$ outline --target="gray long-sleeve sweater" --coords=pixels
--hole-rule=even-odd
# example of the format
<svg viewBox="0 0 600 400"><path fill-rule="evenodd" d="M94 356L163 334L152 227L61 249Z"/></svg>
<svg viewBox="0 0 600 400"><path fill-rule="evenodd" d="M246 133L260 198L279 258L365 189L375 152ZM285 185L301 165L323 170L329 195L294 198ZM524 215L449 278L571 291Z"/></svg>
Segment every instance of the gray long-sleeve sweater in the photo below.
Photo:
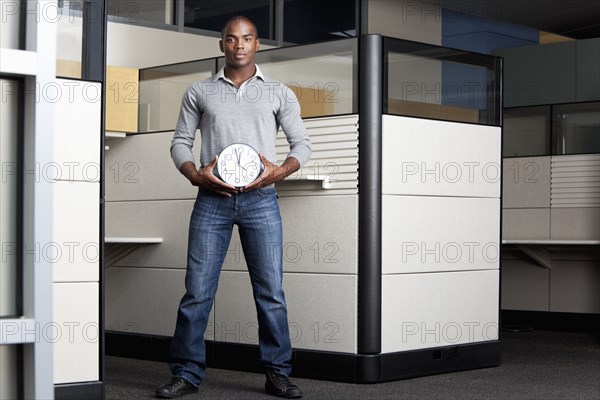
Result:
<svg viewBox="0 0 600 400"><path fill-rule="evenodd" d="M200 167L206 166L226 147L233 143L247 143L263 154L270 161L276 163L275 143L278 130L281 126L291 147L287 157L295 157L303 166L311 156L311 145L306 129L300 116L300 107L296 97L289 87L277 81L265 77L257 66L255 75L237 88L224 75L223 69L211 78L195 83L188 88L183 96L181 110L171 144L171 155L178 170L187 161L195 162L192 150L197 128L200 128L201 140Z"/></svg>

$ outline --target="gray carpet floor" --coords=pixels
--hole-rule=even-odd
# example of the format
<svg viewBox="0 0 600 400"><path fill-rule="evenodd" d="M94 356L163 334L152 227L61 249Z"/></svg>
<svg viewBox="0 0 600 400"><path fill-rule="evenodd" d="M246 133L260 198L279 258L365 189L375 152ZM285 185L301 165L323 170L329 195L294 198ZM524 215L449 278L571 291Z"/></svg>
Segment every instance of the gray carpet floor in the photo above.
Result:
<svg viewBox="0 0 600 400"><path fill-rule="evenodd" d="M574 400L581 399L600 400L600 336L592 334L534 331L525 333L504 333L501 339L502 353L502 365L497 367L376 384L350 384L297 378L292 380L305 392L304 399L513 399L565 399ZM153 398L155 388L169 379L167 364L155 362L108 356L106 360L106 399L132 400ZM275 399L263 392L264 377L260 374L214 369L208 369L206 379L197 394L185 396L184 399Z"/></svg>

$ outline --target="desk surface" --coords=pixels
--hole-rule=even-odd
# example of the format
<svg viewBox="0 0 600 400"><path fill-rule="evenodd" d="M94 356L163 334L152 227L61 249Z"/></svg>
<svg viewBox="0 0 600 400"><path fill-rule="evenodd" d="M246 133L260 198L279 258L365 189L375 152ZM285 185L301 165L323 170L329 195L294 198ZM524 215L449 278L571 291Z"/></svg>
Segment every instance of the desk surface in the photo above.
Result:
<svg viewBox="0 0 600 400"><path fill-rule="evenodd" d="M105 237L105 243L112 243L135 244L153 244L162 243L163 239L159 237Z"/></svg>
<svg viewBox="0 0 600 400"><path fill-rule="evenodd" d="M600 240L537 240L515 239L509 240L502 240L502 244L530 244L563 245L600 245Z"/></svg>

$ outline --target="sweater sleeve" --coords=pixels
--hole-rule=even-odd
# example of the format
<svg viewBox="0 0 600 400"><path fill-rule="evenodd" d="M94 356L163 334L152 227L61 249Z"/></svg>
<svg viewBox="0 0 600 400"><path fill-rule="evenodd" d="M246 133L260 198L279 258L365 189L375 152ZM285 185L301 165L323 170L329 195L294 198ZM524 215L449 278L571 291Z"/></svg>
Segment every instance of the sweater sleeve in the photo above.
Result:
<svg viewBox="0 0 600 400"><path fill-rule="evenodd" d="M183 97L179 116L174 134L172 139L170 148L171 156L178 170L185 162L190 161L195 163L194 156L192 150L195 138L197 128L198 128L201 116L201 111L197 100L198 98L194 86L190 86L185 92Z"/></svg>
<svg viewBox="0 0 600 400"><path fill-rule="evenodd" d="M302 167L310 158L312 151L311 143L305 126L300 114L301 109L298 101L293 91L285 85L282 85L283 94L281 102L281 106L277 114L277 121L283 130L290 146L290 151L287 156L296 158Z"/></svg>

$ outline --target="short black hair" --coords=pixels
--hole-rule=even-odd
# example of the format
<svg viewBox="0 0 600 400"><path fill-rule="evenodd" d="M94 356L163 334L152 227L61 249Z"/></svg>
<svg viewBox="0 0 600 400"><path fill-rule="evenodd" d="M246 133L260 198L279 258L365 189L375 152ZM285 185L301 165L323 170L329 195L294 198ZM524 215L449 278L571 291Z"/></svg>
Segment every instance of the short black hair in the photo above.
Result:
<svg viewBox="0 0 600 400"><path fill-rule="evenodd" d="M258 38L258 31L256 26L254 22L248 18L244 16L240 15L238 15L228 19L223 25L221 31L221 38L223 39L225 35L225 32L227 28L231 23L239 21L244 21L249 23L253 26L255 37Z"/></svg>

